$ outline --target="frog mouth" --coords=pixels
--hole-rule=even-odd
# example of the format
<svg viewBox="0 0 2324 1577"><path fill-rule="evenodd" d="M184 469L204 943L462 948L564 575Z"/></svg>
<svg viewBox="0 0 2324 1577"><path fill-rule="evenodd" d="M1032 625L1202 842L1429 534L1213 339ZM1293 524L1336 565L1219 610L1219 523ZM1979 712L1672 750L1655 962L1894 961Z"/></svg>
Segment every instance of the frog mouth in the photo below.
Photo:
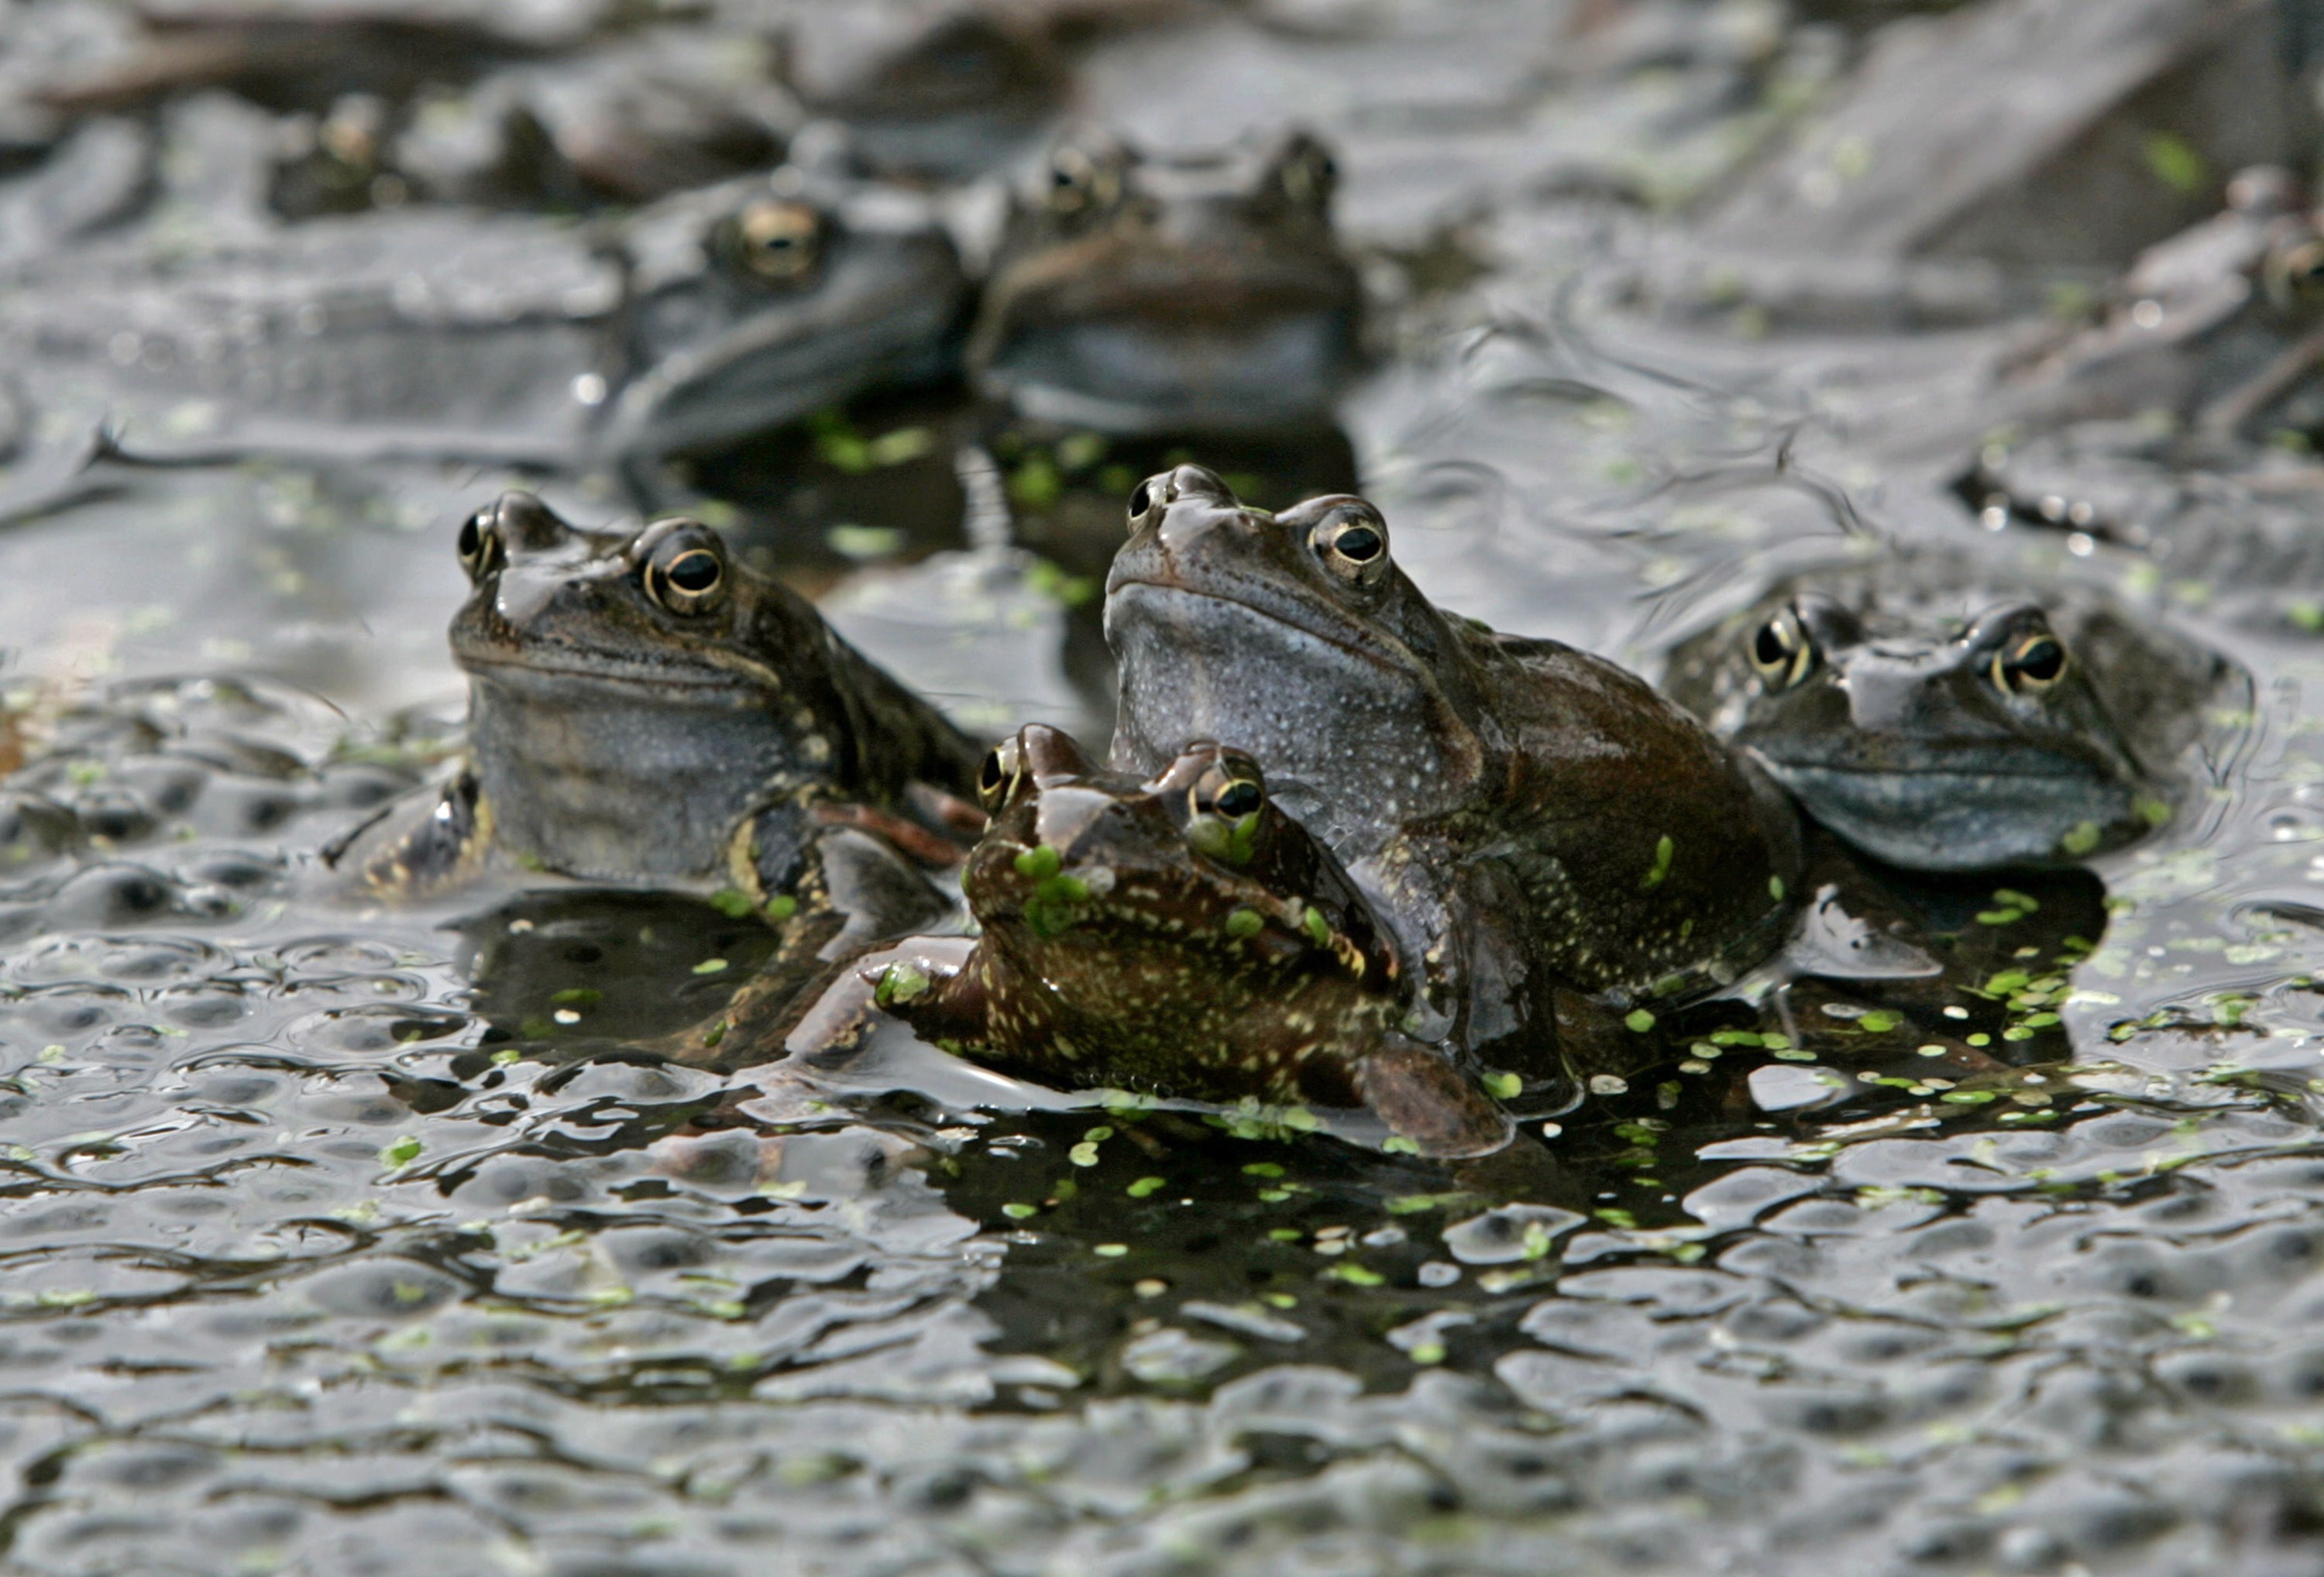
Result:
<svg viewBox="0 0 2324 1577"><path fill-rule="evenodd" d="M713 450L753 434L771 430L846 397L867 381L867 370L907 385L927 381L941 372L954 355L947 327L960 313L955 299L913 281L896 281L876 295L859 290L854 298L830 303L812 318L769 315L731 329L707 345L668 355L625 388L609 420L602 445L622 453L678 454Z"/></svg>
<svg viewBox="0 0 2324 1577"><path fill-rule="evenodd" d="M1130 244L1102 235L1019 262L999 279L989 323L1002 322L1020 332L1037 319L1059 322L1142 315L1228 319L1247 323L1252 317L1327 311L1351 316L1362 294L1353 269L1333 254L1245 235L1208 245L1158 243Z"/></svg>
<svg viewBox="0 0 2324 1577"><path fill-rule="evenodd" d="M1872 742L1832 741L1829 749L1787 748L1746 735L1736 740L1777 775L1794 774L1848 782L1888 779L1959 788L1995 780L2056 779L2113 784L2124 772L2098 761L2026 742L1987 738L1971 741ZM1883 751L1871 748L1878 743L1899 747Z"/></svg>
<svg viewBox="0 0 2324 1577"><path fill-rule="evenodd" d="M548 658L521 651L480 651L471 649L455 650L456 664L474 679L519 688L578 692L634 689L662 696L688 694L739 699L764 695L774 682L770 676L706 666L685 669L641 664L630 659L577 652Z"/></svg>
<svg viewBox="0 0 2324 1577"><path fill-rule="evenodd" d="M1842 779L1893 779L1940 785L1968 785L1999 779L2044 779L2097 780L2095 773L2028 752L2026 762L2051 761L2046 765L2021 764L2006 761L1983 762L1974 765L1940 765L1906 761L1886 762L1780 756L1760 750L1756 752L1771 771Z"/></svg>
<svg viewBox="0 0 2324 1577"><path fill-rule="evenodd" d="M968 348L977 383L1034 417L1117 431L1300 427L1323 420L1359 363L1360 290L1346 265L1305 256L1143 253L1101 246L1064 251L1019 270L998 285Z"/></svg>
<svg viewBox="0 0 2324 1577"><path fill-rule="evenodd" d="M1354 364L1352 343L1338 316L1319 307L1224 317L1176 318L1148 309L1070 318L1022 327L996 347L977 375L988 391L1009 399L1029 416L1108 430L1296 429L1328 420L1332 405Z"/></svg>
<svg viewBox="0 0 2324 1577"><path fill-rule="evenodd" d="M2123 786L2062 770L1906 772L1786 766L1769 761L1769 772L1823 825L1871 855L1910 869L1934 872L1989 870L2015 864L2043 864L2116 846L2139 825L2130 796Z"/></svg>
<svg viewBox="0 0 2324 1577"><path fill-rule="evenodd" d="M1224 591L1193 588L1179 582L1131 571L1125 573L1117 560L1113 581L1108 589L1105 622L1108 638L1119 648L1115 607L1130 608L1152 602L1167 607L1171 599L1193 599L1217 606L1236 609L1242 616L1273 629L1296 632L1364 661L1392 668L1399 656L1410 663L1409 653L1388 650L1388 643L1376 633L1351 624L1296 617L1280 607L1233 595ZM1175 630L1193 627L1188 620L1163 617L1150 622ZM1127 628L1132 622L1126 620L1119 622Z"/></svg>
<svg viewBox="0 0 2324 1577"><path fill-rule="evenodd" d="M1045 317L1060 326L1109 321L1150 319L1157 327L1205 322L1225 327L1248 325L1253 320L1304 316L1346 315L1346 300L1323 279L1296 277L1256 278L1231 273L1189 271L1146 280L1105 279L1058 297Z"/></svg>

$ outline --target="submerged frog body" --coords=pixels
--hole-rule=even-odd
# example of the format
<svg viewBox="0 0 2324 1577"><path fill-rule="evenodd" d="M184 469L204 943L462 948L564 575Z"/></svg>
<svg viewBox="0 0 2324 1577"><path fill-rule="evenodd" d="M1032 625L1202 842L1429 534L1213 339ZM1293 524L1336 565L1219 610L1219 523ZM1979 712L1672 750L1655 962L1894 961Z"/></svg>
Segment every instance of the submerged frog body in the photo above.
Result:
<svg viewBox="0 0 2324 1577"><path fill-rule="evenodd" d="M2093 591L2061 584L2032 599L2017 576L1992 574L1966 560L1931 556L1831 567L1790 579L1751 607L1683 641L1673 653L1665 688L1733 743L1753 754L1814 819L1881 861L1931 872L2070 862L2120 846L2169 819L2181 788L2178 761L2202 730L2205 707L2234 683L2230 666Z"/></svg>
<svg viewBox="0 0 2324 1577"><path fill-rule="evenodd" d="M467 765L456 782L411 825L392 820L358 839L338 862L378 891L444 886L495 855L513 865L587 880L739 889L761 904L790 896L832 829L876 829L907 849L943 849L943 794L970 790L981 752L945 720L837 637L803 598L730 560L716 532L689 519L662 519L632 534L572 528L530 493L510 493L464 523L457 546L475 588L451 625L451 648L472 684Z"/></svg>
<svg viewBox="0 0 2324 1577"><path fill-rule="evenodd" d="M2144 253L2117 286L2098 320L2025 358L2005 383L2000 414L2022 425L2163 411L2196 427L2227 434L2252 426L2264 416L2285 420L2285 406L2324 358L2324 230L2288 171L2262 167L2242 172L2228 185L2226 210ZM2288 415L2293 426L2324 421L2324 405L2310 396L2305 411Z"/></svg>
<svg viewBox="0 0 2324 1577"><path fill-rule="evenodd" d="M134 454L198 456L246 454L417 455L559 466L598 461L632 470L670 455L730 444L883 383L931 376L946 366L967 290L951 240L921 199L895 189L790 166L778 172L683 195L629 220L613 253L574 226L541 218L419 208L317 220L264 239L189 257L132 244L21 267L0 295L0 352L51 426L115 425Z"/></svg>
<svg viewBox="0 0 2324 1577"><path fill-rule="evenodd" d="M1618 667L1555 642L1506 636L1435 609L1390 558L1387 522L1368 502L1345 494L1313 499L1275 517L1242 506L1213 473L1184 466L1142 484L1131 499L1131 533L1109 578L1105 630L1120 662L1120 705L1111 758L1120 770L1156 771L1191 739L1218 739L1267 761L1286 796L1379 901L1408 956L1425 961L1432 1001L1472 1047L1514 1033L1548 1034L1541 994L1554 984L1621 1003L1728 980L1778 943L1789 918L1798 868L1796 826L1779 793L1692 719Z"/></svg>
<svg viewBox="0 0 2324 1577"><path fill-rule="evenodd" d="M1059 7L1011 2L1006 5L828 5L788 17L779 73L806 112L844 123L879 168L956 180L979 174L1021 152L1065 99L1071 87L1071 69L1054 35Z"/></svg>
<svg viewBox="0 0 2324 1577"><path fill-rule="evenodd" d="M987 758L981 786L993 819L965 868L963 887L982 934L957 968L936 973L907 963L883 973L878 998L927 1038L978 1059L1053 1084L1122 1087L1199 1099L1367 1108L1432 1154L1469 1155L1499 1148L1510 1134L1508 1120L1436 1050L1403 1033L1404 976L1395 946L1338 861L1270 801L1257 761L1207 742L1185 749L1150 777L1102 772L1058 731L1030 724Z"/></svg>
<svg viewBox="0 0 2324 1577"><path fill-rule="evenodd" d="M1357 363L1361 294L1355 271L1334 240L1329 210L1335 171L1323 147L1296 132L1266 145L1168 159L1145 157L1123 143L1088 133L1066 139L1055 149L1038 193L1021 196L1003 239L969 351L979 387L1032 418L1120 434L1321 426Z"/></svg>

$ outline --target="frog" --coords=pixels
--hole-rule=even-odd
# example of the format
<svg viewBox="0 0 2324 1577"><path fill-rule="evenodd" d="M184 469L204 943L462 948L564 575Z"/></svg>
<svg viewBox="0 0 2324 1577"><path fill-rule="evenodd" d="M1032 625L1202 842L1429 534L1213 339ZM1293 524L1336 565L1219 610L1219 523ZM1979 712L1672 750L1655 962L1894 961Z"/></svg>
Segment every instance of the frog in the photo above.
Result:
<svg viewBox="0 0 2324 1577"><path fill-rule="evenodd" d="M748 106L620 60L593 59L503 73L460 94L427 95L408 111L371 95L347 95L325 115L288 116L268 176L268 207L286 219L427 202L569 213L619 204L646 204L681 191L765 171L781 163L782 134Z"/></svg>
<svg viewBox="0 0 2324 1577"><path fill-rule="evenodd" d="M2215 709L2230 708L2248 683L2228 661L2097 587L1948 553L1896 551L1865 561L1817 564L1784 579L1749 606L1677 642L1669 658L1664 688L1789 789L1806 814L1860 851L1899 869L1936 873L2072 864L2120 849L2169 824L2189 790L2181 765Z"/></svg>
<svg viewBox="0 0 2324 1577"><path fill-rule="evenodd" d="M874 1000L925 1038L958 1056L1047 1083L1113 1088L1212 1102L1368 1110L1425 1154L1469 1157L1499 1149L1514 1132L1508 1116L1463 1074L1458 1056L1404 1031L1406 969L1392 937L1339 861L1271 799L1261 764L1247 754L1204 741L1190 744L1150 775L1103 770L1062 730L1029 724L984 758L978 786L991 821L963 871L963 891L982 932L964 954L941 963L911 952L878 968Z"/></svg>
<svg viewBox="0 0 2324 1577"><path fill-rule="evenodd" d="M609 470L649 509L668 496L648 484L663 460L739 442L878 385L941 377L954 364L970 289L950 235L922 196L848 172L844 145L825 147L811 161L673 197L600 230L540 215L474 213L428 206L334 216L188 253L182 239L134 236L10 269L0 294L0 349L46 430L85 432L104 423L125 457L186 462L263 457L464 459L543 470Z"/></svg>
<svg viewBox="0 0 2324 1577"><path fill-rule="evenodd" d="M845 123L876 167L910 176L952 180L972 180L1024 153L1072 90L1072 71L1056 34L1074 20L1066 7L1014 3L1006 5L955 5L798 8L785 19L775 72L805 114Z"/></svg>
<svg viewBox="0 0 2324 1577"><path fill-rule="evenodd" d="M678 28L620 32L580 49L503 66L472 85L435 80L402 99L369 92L343 95L323 115L294 114L281 126L270 185L271 207L288 218L422 201L575 212L613 204L636 205L776 168L799 117L763 61L745 42Z"/></svg>
<svg viewBox="0 0 2324 1577"><path fill-rule="evenodd" d="M1362 293L1356 270L1335 239L1330 211L1337 169L1325 145L1304 131L1170 157L1148 155L1117 135L1084 127L1056 143L1034 189L1019 189L999 245L967 353L972 379L980 391L1031 420L1117 436L1289 429L1326 425L1336 396L1359 366Z"/></svg>
<svg viewBox="0 0 2324 1577"><path fill-rule="evenodd" d="M806 599L731 557L718 533L694 519L669 516L632 530L583 530L530 493L512 490L464 520L456 546L472 590L450 624L450 648L471 686L466 754L441 792L374 818L327 850L326 862L367 898L417 899L449 890L487 872L543 872L595 883L740 895L750 908L783 920L845 891L870 894L862 908L926 927L942 919L950 903L919 872L959 862L982 750L944 717L838 637Z"/></svg>
<svg viewBox="0 0 2324 1577"><path fill-rule="evenodd" d="M713 452L838 405L872 389L932 383L956 370L972 290L954 240L924 195L857 172L850 145L837 136L800 140L780 171L682 194L642 212L625 226L621 244L625 284L620 326L629 374L610 399L597 446L624 456L662 457Z"/></svg>
<svg viewBox="0 0 2324 1577"><path fill-rule="evenodd" d="M1730 982L1783 940L1795 912L1801 855L1797 816L1766 773L1628 669L1557 641L1511 635L1439 610L1394 561L1383 512L1357 494L1322 494L1273 515L1244 506L1216 474L1189 464L1146 479L1130 496L1130 531L1109 576L1103 622L1121 675L1111 765L1152 772L1194 738L1216 739L1265 761L1299 818L1350 867L1423 975L1420 1020L1471 1047L1542 1046L1553 1038L1559 992L1652 1020L1651 1002L1676 1004Z"/></svg>
<svg viewBox="0 0 2324 1577"><path fill-rule="evenodd" d="M2244 169L2227 182L2222 211L2143 252L2103 300L2094 319L2052 336L2005 362L1989 414L2002 428L2043 429L2065 421L2130 417L2159 410L2201 436L2253 434L2261 426L2324 427L2324 393L2302 387L2324 355L2324 226L2291 172L2270 165Z"/></svg>

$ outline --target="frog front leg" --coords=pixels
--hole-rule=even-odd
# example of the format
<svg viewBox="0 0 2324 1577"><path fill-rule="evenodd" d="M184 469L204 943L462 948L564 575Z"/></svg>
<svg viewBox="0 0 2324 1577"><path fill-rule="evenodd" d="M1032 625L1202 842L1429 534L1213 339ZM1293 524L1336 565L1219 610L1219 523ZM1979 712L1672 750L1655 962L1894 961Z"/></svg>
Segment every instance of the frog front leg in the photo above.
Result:
<svg viewBox="0 0 2324 1577"><path fill-rule="evenodd" d="M785 1014L779 1057L750 1069L746 1080L760 1092L739 1108L744 1114L767 1122L796 1121L821 1115L829 1105L829 1093L817 1074L845 1065L884 1016L900 1018L924 1038L955 1044L981 1037L983 1026L983 997L968 966L976 943L967 936L916 937L848 962Z"/></svg>
<svg viewBox="0 0 2324 1577"><path fill-rule="evenodd" d="M1561 1110L1579 1096L1579 1086L1558 1032L1558 985L1543 965L1520 887L1509 867L1498 860L1475 860L1455 868L1445 897L1443 943L1436 964L1455 1011L1453 1039L1481 1065L1514 1073L1522 1082L1527 1111Z"/></svg>

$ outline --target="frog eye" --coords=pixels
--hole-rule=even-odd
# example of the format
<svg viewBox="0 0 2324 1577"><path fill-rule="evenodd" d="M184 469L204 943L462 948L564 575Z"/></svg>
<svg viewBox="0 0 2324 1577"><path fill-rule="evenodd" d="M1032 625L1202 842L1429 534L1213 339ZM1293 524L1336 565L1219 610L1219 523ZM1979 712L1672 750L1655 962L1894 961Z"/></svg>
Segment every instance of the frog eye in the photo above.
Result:
<svg viewBox="0 0 2324 1577"><path fill-rule="evenodd" d="M1128 507L1130 530L1134 532L1156 521L1168 503L1174 501L1173 472L1157 473L1138 484L1130 495Z"/></svg>
<svg viewBox="0 0 2324 1577"><path fill-rule="evenodd" d="M1385 576L1389 564L1386 522L1366 503L1334 508L1311 533L1310 542L1327 568L1342 580L1364 586L1375 585Z"/></svg>
<svg viewBox="0 0 2324 1577"><path fill-rule="evenodd" d="M1748 653L1754 669L1769 690L1778 692L1796 687L1808 677L1817 660L1814 644L1794 610L1786 607L1763 624L1752 638Z"/></svg>
<svg viewBox="0 0 2324 1577"><path fill-rule="evenodd" d="M1069 145L1058 149L1052 156L1045 199L1051 212L1061 215L1074 215L1109 203L1119 190L1118 178L1084 149Z"/></svg>
<svg viewBox="0 0 2324 1577"><path fill-rule="evenodd" d="M1259 813L1267 804L1263 775L1256 761L1237 752L1221 752L1188 790L1188 803L1192 816L1187 835L1195 850L1236 866L1249 863L1259 832Z"/></svg>
<svg viewBox="0 0 2324 1577"><path fill-rule="evenodd" d="M2049 690L2062 678L2068 669L2068 657L2062 643L2045 631L2022 636L1996 654L1989 668L1993 684L2006 695L2036 695Z"/></svg>
<svg viewBox="0 0 2324 1577"><path fill-rule="evenodd" d="M1264 786L1257 777L1234 776L1218 783L1209 796L1209 808L1214 813L1231 819L1237 819L1254 814L1265 805Z"/></svg>
<svg viewBox="0 0 2324 1577"><path fill-rule="evenodd" d="M824 236L824 219L814 208L796 202L770 199L748 204L732 218L728 248L742 270L759 281L777 286L798 283L812 272L819 260Z"/></svg>
<svg viewBox="0 0 2324 1577"><path fill-rule="evenodd" d="M990 815L997 814L1014 791L1022 776L1023 766L1022 754L1018 740L1011 738L1002 742L989 752L980 768L977 785L980 799Z"/></svg>
<svg viewBox="0 0 2324 1577"><path fill-rule="evenodd" d="M463 521L456 540L456 551L461 567L473 582L479 582L487 575L502 567L505 562L505 548L494 521L493 507L480 508Z"/></svg>
<svg viewBox="0 0 2324 1577"><path fill-rule="evenodd" d="M2295 302L2311 305L2324 303L2324 239L2311 239L2291 247L2271 261L2271 271L2281 295Z"/></svg>
<svg viewBox="0 0 2324 1577"><path fill-rule="evenodd" d="M1303 135L1286 151L1278 166L1277 176L1286 196L1296 206L1321 208L1327 207L1335 189L1338 172L1336 162L1321 143Z"/></svg>
<svg viewBox="0 0 2324 1577"><path fill-rule="evenodd" d="M1190 806L1197 815L1215 815L1234 821L1258 813L1266 803L1263 772L1254 759L1236 752L1223 752L1200 776L1189 792Z"/></svg>
<svg viewBox="0 0 2324 1577"><path fill-rule="evenodd" d="M644 583L649 595L657 604L673 613L690 616L708 613L721 602L726 588L727 574L723 550L707 528L688 523L688 527L671 531L654 545L645 565Z"/></svg>

